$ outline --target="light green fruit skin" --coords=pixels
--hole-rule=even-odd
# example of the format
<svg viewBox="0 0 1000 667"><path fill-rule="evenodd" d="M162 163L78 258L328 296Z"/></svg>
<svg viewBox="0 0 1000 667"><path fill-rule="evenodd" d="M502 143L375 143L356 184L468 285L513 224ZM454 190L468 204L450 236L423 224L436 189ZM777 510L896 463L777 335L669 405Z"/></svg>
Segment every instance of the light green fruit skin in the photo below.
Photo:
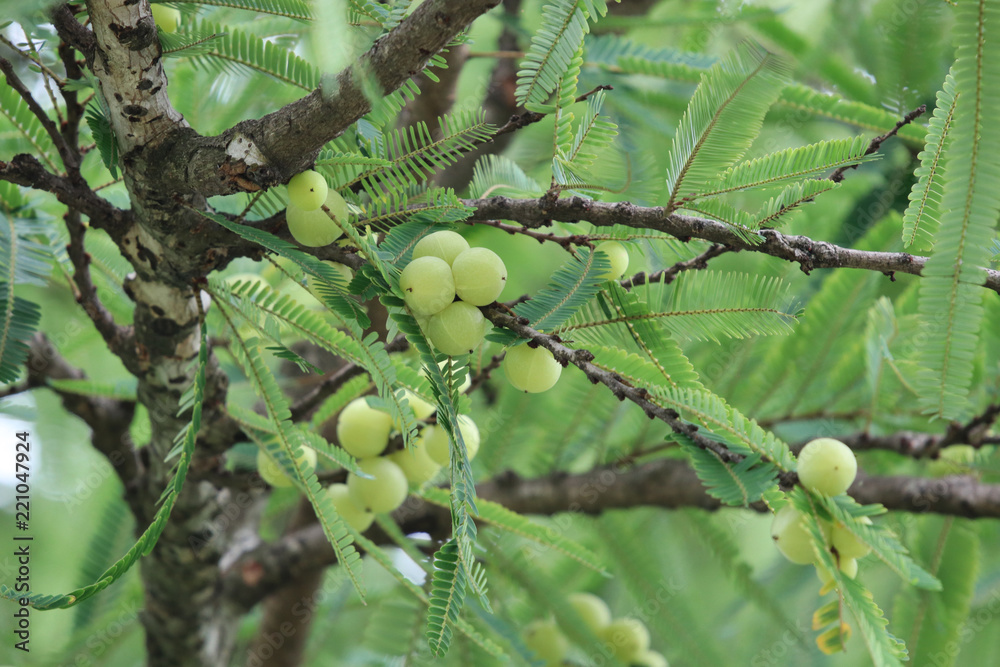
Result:
<svg viewBox="0 0 1000 667"><path fill-rule="evenodd" d="M446 230L433 233L422 239L414 246L413 259L428 256L437 257L452 265L457 256L470 248L468 242L456 232Z"/></svg>
<svg viewBox="0 0 1000 667"><path fill-rule="evenodd" d="M159 29L166 33L173 33L177 30L181 15L178 9L160 4L152 4L151 9L154 21Z"/></svg>
<svg viewBox="0 0 1000 667"><path fill-rule="evenodd" d="M403 504L408 492L408 481L403 471L397 464L385 457L378 457L360 460L357 465L361 471L375 478L366 479L349 472L347 483L351 499L359 508L376 513L391 512Z"/></svg>
<svg viewBox="0 0 1000 667"><path fill-rule="evenodd" d="M551 620L538 619L528 624L524 630L524 642L526 647L535 653L539 659L553 663L561 662L568 652L570 647L569 641L563 634L556 623Z"/></svg>
<svg viewBox="0 0 1000 667"><path fill-rule="evenodd" d="M805 565L815 563L816 555L813 549L811 538L804 524L802 515L790 505L786 505L777 512L772 523L771 534L776 546L783 556L793 563ZM825 537L829 540L830 528L828 522L821 522Z"/></svg>
<svg viewBox="0 0 1000 667"><path fill-rule="evenodd" d="M452 269L457 296L467 303L477 306L485 306L495 301L501 293L507 281L507 270L501 258L495 253L487 248L470 248L457 256L452 263Z"/></svg>
<svg viewBox="0 0 1000 667"><path fill-rule="evenodd" d="M537 393L546 391L555 385L561 375L562 367L554 358L551 352L541 347L533 348L526 344L510 348L507 352L503 362L504 373L510 383L518 390L530 393Z"/></svg>
<svg viewBox="0 0 1000 667"><path fill-rule="evenodd" d="M650 639L648 630L642 622L636 619L628 618L620 618L612 621L602 632L602 639L608 644L616 658L626 662L640 655L649 649Z"/></svg>
<svg viewBox="0 0 1000 667"><path fill-rule="evenodd" d="M595 247L595 251L601 251L606 255L610 261L611 267L602 277L607 280L619 280L625 273L628 267L629 261L629 256L627 250L624 245L616 241L607 241L599 244Z"/></svg>
<svg viewBox="0 0 1000 667"><path fill-rule="evenodd" d="M831 533L831 541L832 545L842 559L857 559L866 556L871 551L871 547L854 535L845 525L838 522L833 527ZM864 524L871 525L871 520L867 517L863 517L859 520Z"/></svg>
<svg viewBox="0 0 1000 667"><path fill-rule="evenodd" d="M803 486L815 492L830 496L835 496L846 492L855 479L857 472L857 460L852 450L842 442L831 438L818 438L807 443L799 453L797 470L799 479Z"/></svg>
<svg viewBox="0 0 1000 667"><path fill-rule="evenodd" d="M287 185L287 190L289 202L296 207L306 212L315 210L321 207L327 200L329 189L325 179L321 174L313 170L306 170L292 177Z"/></svg>
<svg viewBox="0 0 1000 667"><path fill-rule="evenodd" d="M598 596L588 593L573 593L568 597L568 601L594 636L599 636L611 622L612 618L611 612L607 604Z"/></svg>
<svg viewBox="0 0 1000 667"><path fill-rule="evenodd" d="M402 271L400 277L400 285L406 304L417 317L429 317L440 312L453 302L455 297L455 287L451 269L447 262L437 257L426 256L412 260Z"/></svg>
<svg viewBox="0 0 1000 667"><path fill-rule="evenodd" d="M275 461L262 450L258 450L257 459L258 472L261 478L271 486L277 488L285 488L294 486L294 482ZM307 464L307 468L315 468L317 461L317 455L316 451L308 447L302 447L302 458Z"/></svg>
<svg viewBox="0 0 1000 667"><path fill-rule="evenodd" d="M669 663L663 655L655 651L648 650L631 659L630 663L630 667L669 667Z"/></svg>
<svg viewBox="0 0 1000 667"><path fill-rule="evenodd" d="M435 405L426 401L407 389L404 393L415 416L419 420L424 420L430 417L437 410Z"/></svg>
<svg viewBox="0 0 1000 667"><path fill-rule="evenodd" d="M299 244L309 247L321 247L331 244L343 235L343 228L320 207L308 211L290 203L286 209L286 220L290 233ZM329 190L324 203L336 219L346 224L349 216L347 205L341 196L335 190Z"/></svg>
<svg viewBox="0 0 1000 667"><path fill-rule="evenodd" d="M853 558L841 558L839 564L839 569L844 576L853 579L856 577L859 568L857 559ZM827 586L833 582L833 576L826 566L819 562L815 564L817 575L823 587Z"/></svg>
<svg viewBox="0 0 1000 667"><path fill-rule="evenodd" d="M373 523L375 515L358 508L350 498L347 484L338 483L327 486L327 493L337 513L346 523L360 532L367 530Z"/></svg>
<svg viewBox="0 0 1000 667"><path fill-rule="evenodd" d="M412 451L404 449L392 453L386 457L397 464L402 470L408 481L414 485L420 485L430 480L441 470L442 466L430 458L427 450L426 437L422 435L415 443ZM428 430L436 427L427 427L424 431L425 435Z"/></svg>
<svg viewBox="0 0 1000 667"><path fill-rule="evenodd" d="M432 460L443 466L450 464L450 442L446 430L440 425L425 428L425 438L428 454ZM481 439L478 427L468 415L460 415L458 419L459 429L466 447L467 456L470 461L474 459L479 450Z"/></svg>
<svg viewBox="0 0 1000 667"><path fill-rule="evenodd" d="M369 458L379 455L387 446L393 425L390 415L370 407L364 398L357 398L350 402L341 412L338 418L336 430L338 440L343 448L350 454L358 458Z"/></svg>
<svg viewBox="0 0 1000 667"><path fill-rule="evenodd" d="M431 343L440 351L450 356L455 356L471 353L483 340L483 330L482 323L484 318L481 311L475 306L462 301L456 301L449 305L440 312L431 317L428 327L428 337Z"/></svg>

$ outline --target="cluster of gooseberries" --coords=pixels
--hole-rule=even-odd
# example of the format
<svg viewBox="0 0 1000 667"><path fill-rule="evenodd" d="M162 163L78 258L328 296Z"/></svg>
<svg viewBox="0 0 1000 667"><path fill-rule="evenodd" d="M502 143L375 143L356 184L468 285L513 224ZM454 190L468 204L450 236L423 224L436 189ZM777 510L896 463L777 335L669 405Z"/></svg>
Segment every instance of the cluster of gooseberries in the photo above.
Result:
<svg viewBox="0 0 1000 667"><path fill-rule="evenodd" d="M857 460L852 450L842 442L831 438L820 438L810 441L801 451L798 458L798 477L803 486L813 492L829 496L844 494L856 478ZM779 551L790 561L797 564L815 564L818 575L825 589L833 580L833 575L819 562L810 537L804 523L804 516L789 504L776 513L771 530L771 534ZM866 543L858 538L842 523L819 519L826 546L835 550L840 571L846 576L854 578L858 570L857 560L867 555L871 549ZM870 524L871 520L864 516L862 523Z"/></svg>
<svg viewBox="0 0 1000 667"><path fill-rule="evenodd" d="M601 598L589 593L573 593L567 600L584 622L590 633L603 641L611 654L619 661L634 667L670 667L663 655L650 649L650 635L644 624L639 620L632 618L613 619L609 608ZM550 619L537 619L526 626L524 632L525 645L550 666L560 665L569 651L569 642L555 621Z"/></svg>
<svg viewBox="0 0 1000 667"><path fill-rule="evenodd" d="M328 245L336 240L344 233L339 221L346 224L349 214L348 204L337 191L330 189L324 177L314 170L306 170L292 177L287 185L289 203L286 210L286 219L290 233L297 242L304 246L319 247Z"/></svg>
<svg viewBox="0 0 1000 667"><path fill-rule="evenodd" d="M399 283L407 306L417 319L432 344L447 355L454 356L469 353L481 343L489 325L479 308L495 301L503 289L507 279L507 270L501 258L488 248L472 248L462 236L452 231L439 231L426 236L414 246L413 258L402 271Z"/></svg>

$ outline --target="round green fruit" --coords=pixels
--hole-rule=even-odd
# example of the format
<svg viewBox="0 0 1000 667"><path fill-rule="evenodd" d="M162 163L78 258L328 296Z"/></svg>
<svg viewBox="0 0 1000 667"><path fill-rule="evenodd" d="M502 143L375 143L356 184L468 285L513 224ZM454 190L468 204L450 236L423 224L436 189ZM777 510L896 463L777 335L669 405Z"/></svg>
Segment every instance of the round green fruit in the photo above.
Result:
<svg viewBox="0 0 1000 667"><path fill-rule="evenodd" d="M403 391L410 407L418 420L424 420L430 417L437 410L435 405L423 399L408 389Z"/></svg>
<svg viewBox="0 0 1000 667"><path fill-rule="evenodd" d="M853 558L841 558L839 564L839 569L843 575L849 578L854 579L859 571L857 559ZM832 573L821 562L817 562L815 565L818 578L820 579L821 583L824 588L830 585L834 580Z"/></svg>
<svg viewBox="0 0 1000 667"><path fill-rule="evenodd" d="M348 485L338 483L327 486L327 493L337 513L346 523L360 532L367 530L372 524L375 518L373 513L364 511L356 506L349 496Z"/></svg>
<svg viewBox="0 0 1000 667"><path fill-rule="evenodd" d="M627 250L624 245L616 241L607 241L597 245L595 251L604 253L608 258L611 264L610 269L602 277L607 280L619 280L627 270L629 262L629 256Z"/></svg>
<svg viewBox="0 0 1000 667"><path fill-rule="evenodd" d="M818 438L807 443L799 453L797 470L800 482L808 489L824 495L835 496L846 492L855 479L857 472L857 460L852 450L842 442L831 438Z"/></svg>
<svg viewBox="0 0 1000 667"><path fill-rule="evenodd" d="M306 212L318 209L326 202L329 190L326 180L321 174L313 170L306 170L292 177L287 185L287 190L290 204Z"/></svg>
<svg viewBox="0 0 1000 667"><path fill-rule="evenodd" d="M831 538L832 546L836 549L839 556L843 559L855 559L864 557L871 551L871 547L852 533L844 524L838 522L834 524L831 533ZM871 525L871 520L867 517L863 517L859 520L866 525Z"/></svg>
<svg viewBox="0 0 1000 667"><path fill-rule="evenodd" d="M507 350L503 363L503 367L505 375L511 384L518 390L530 393L537 393L546 391L554 386L561 375L562 367L554 358L551 352L541 347L532 347L526 343Z"/></svg>
<svg viewBox="0 0 1000 667"><path fill-rule="evenodd" d="M157 26L160 30L166 33L173 33L177 30L181 17L181 13L176 8L157 3L151 5L152 15Z"/></svg>
<svg viewBox="0 0 1000 667"><path fill-rule="evenodd" d="M429 426L424 429L422 436L417 439L412 450L403 449L392 453L386 457L397 464L402 470L407 479L411 484L420 485L430 480L440 471L442 466L432 459L429 455L426 440L428 430L437 428L433 426Z"/></svg>
<svg viewBox="0 0 1000 667"><path fill-rule="evenodd" d="M257 455L258 472L262 479L271 486L277 488L294 486L294 481L285 473L283 468L266 453L263 449L259 449ZM300 462L305 463L308 469L314 469L317 462L317 452L309 447L301 447Z"/></svg>
<svg viewBox="0 0 1000 667"><path fill-rule="evenodd" d="M440 312L431 317L428 327L428 337L431 343L440 351L450 356L455 356L470 353L482 342L484 334L482 325L485 318L477 307L463 301L456 301L447 306Z"/></svg>
<svg viewBox="0 0 1000 667"><path fill-rule="evenodd" d="M812 539L804 524L804 518L794 507L789 504L780 509L775 515L771 529L771 535L779 551L790 561L797 564L813 564L816 560L816 554L812 545ZM824 536L829 540L830 527L828 523L821 521Z"/></svg>
<svg viewBox="0 0 1000 667"><path fill-rule="evenodd" d="M567 600L584 622L593 635L599 636L611 622L612 616L608 605L598 596L588 593L572 593Z"/></svg>
<svg viewBox="0 0 1000 667"><path fill-rule="evenodd" d="M452 263L452 269L456 291L459 298L465 302L477 306L486 306L496 300L505 286L507 278L507 270L501 258L494 252L486 248L470 248L457 256Z"/></svg>
<svg viewBox="0 0 1000 667"><path fill-rule="evenodd" d="M343 408L338 418L336 430L340 445L350 454L358 458L370 458L378 455L386 448L393 425L391 415L371 407L364 398L356 398Z"/></svg>
<svg viewBox="0 0 1000 667"><path fill-rule="evenodd" d="M321 207L308 211L302 209L290 203L286 209L286 220L290 233L299 244L309 247L322 247L332 243L343 235L343 230L338 222L333 219ZM330 190L324 203L337 220L344 224L348 223L348 211L346 203L336 191Z"/></svg>
<svg viewBox="0 0 1000 667"><path fill-rule="evenodd" d="M426 256L412 260L401 272L399 284L404 296L405 303L416 316L429 317L440 312L453 302L455 297L455 286L451 268L445 261L437 257Z"/></svg>
<svg viewBox="0 0 1000 667"><path fill-rule="evenodd" d="M440 424L425 429L425 439L429 457L439 465L444 466L450 464L450 441L446 430ZM460 415L458 419L459 431L465 444L467 456L470 461L477 455L480 445L480 434L478 428L472 419L466 415Z"/></svg>
<svg viewBox="0 0 1000 667"><path fill-rule="evenodd" d="M570 645L568 640L561 631L555 621L538 619L528 624L524 631L524 644L540 659L550 663L559 663L569 651Z"/></svg>
<svg viewBox="0 0 1000 667"><path fill-rule="evenodd" d="M394 462L384 457L377 457L358 461L358 468L373 479L362 478L352 473L348 474L348 487L351 499L355 505L364 510L376 513L391 512L403 504L408 492L408 482L403 470Z"/></svg>
<svg viewBox="0 0 1000 667"><path fill-rule="evenodd" d="M430 255L439 258L452 265L457 256L470 248L469 244L462 236L455 232L446 230L433 233L422 239L414 246L413 259Z"/></svg>
<svg viewBox="0 0 1000 667"><path fill-rule="evenodd" d="M649 649L650 639L648 629L641 621L631 618L620 618L612 621L603 631L602 637L618 660L627 663Z"/></svg>

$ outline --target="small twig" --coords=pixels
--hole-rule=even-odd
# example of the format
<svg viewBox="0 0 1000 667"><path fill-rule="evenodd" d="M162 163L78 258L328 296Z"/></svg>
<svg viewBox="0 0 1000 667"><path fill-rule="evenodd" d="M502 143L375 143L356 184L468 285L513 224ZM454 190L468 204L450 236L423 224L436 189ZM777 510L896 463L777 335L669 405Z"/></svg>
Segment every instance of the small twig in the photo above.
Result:
<svg viewBox="0 0 1000 667"><path fill-rule="evenodd" d="M900 129L914 120L926 112L926 105L921 105L904 116L904 118L897 122L894 128L888 132L872 139L864 155L869 155L877 151L883 142L895 135ZM849 169L857 169L858 164L854 164L841 167L835 170L828 178L834 182L841 182L844 177L844 173Z"/></svg>
<svg viewBox="0 0 1000 667"><path fill-rule="evenodd" d="M91 259L84 246L84 237L86 230L80 211L71 208L64 216L71 241L67 247L67 253L74 267L74 296L104 339L110 350L120 357L125 358L127 347L133 335L132 328L118 325L111 314L100 300L90 275L89 266Z"/></svg>
<svg viewBox="0 0 1000 667"><path fill-rule="evenodd" d="M33 56L32 61L43 71L43 84L49 97L60 125L62 125L65 121L60 110L59 105L53 92L50 83L50 78L56 81L57 85L62 85L59 78L54 75L46 66L41 63L40 55L29 33L25 30L25 37Z"/></svg>
<svg viewBox="0 0 1000 667"><path fill-rule="evenodd" d="M675 432L689 438L700 447L715 454L725 463L739 463L744 457L727 449L724 445L700 434L698 426L682 420L679 413L654 403L646 389L633 386L616 373L600 368L592 363L594 354L585 349L571 349L563 345L558 336L544 334L530 327L525 320L494 307L484 308L484 315L496 325L508 329L529 340L535 345L546 348L564 366L572 364L580 368L592 383L605 385L615 397L622 401L627 399L639 406L649 418L662 420ZM779 475L782 485L791 486L798 480L794 472Z"/></svg>
<svg viewBox="0 0 1000 667"><path fill-rule="evenodd" d="M506 124L501 127L488 138L475 143L473 147L477 146L484 143L491 143L498 137L518 130L530 125L538 122L549 114L530 111L525 111L524 113L515 115L510 118ZM584 101L597 92L604 90L613 90L612 85L600 85L589 91L577 97L573 102L580 102Z"/></svg>
<svg viewBox="0 0 1000 667"><path fill-rule="evenodd" d="M720 244L713 244L707 250L695 257L688 260L678 262L668 268L648 274L640 272L631 277L621 281L621 285L627 290L640 285L661 282L668 285L682 272L688 270L701 270L706 269L708 260L733 250L732 247Z"/></svg>
<svg viewBox="0 0 1000 667"><path fill-rule="evenodd" d="M514 235L520 234L535 239L540 243L549 242L557 243L571 253L575 254L573 247L584 245L594 247L591 239L586 235L574 235L562 236L552 233L541 233L519 226L507 224L498 220L470 219L465 222L470 225L484 225L493 227Z"/></svg>
<svg viewBox="0 0 1000 667"><path fill-rule="evenodd" d="M465 394L470 395L474 393L479 386L489 379L491 373L499 367L505 355L504 352L493 356L489 362L480 368L478 372L471 378L469 387L465 390Z"/></svg>
<svg viewBox="0 0 1000 667"><path fill-rule="evenodd" d="M0 35L0 43L4 44L19 55L35 64L46 74L60 86L64 85L65 81L63 80L36 57L29 53L22 51L1 33ZM55 104L54 97L52 102ZM29 44L31 43L29 37Z"/></svg>
<svg viewBox="0 0 1000 667"><path fill-rule="evenodd" d="M523 58L526 52L514 50L499 50L497 51L469 51L467 58Z"/></svg>
<svg viewBox="0 0 1000 667"><path fill-rule="evenodd" d="M303 421L321 402L334 393L350 379L366 372L365 368L357 364L350 363L341 367L316 386L307 394L297 401L291 408L291 418L293 422ZM385 352L390 353L397 352L407 349L409 343L403 335L399 335L385 346Z"/></svg>

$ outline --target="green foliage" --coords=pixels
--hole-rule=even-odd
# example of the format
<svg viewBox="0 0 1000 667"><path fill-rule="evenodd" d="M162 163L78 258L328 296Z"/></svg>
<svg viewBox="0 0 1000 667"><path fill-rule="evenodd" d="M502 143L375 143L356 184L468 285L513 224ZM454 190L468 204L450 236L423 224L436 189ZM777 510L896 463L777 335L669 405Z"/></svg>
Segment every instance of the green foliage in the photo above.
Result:
<svg viewBox="0 0 1000 667"><path fill-rule="evenodd" d="M714 451L703 449L692 440L683 434L673 434L672 438L679 443L691 460L692 466L705 487L708 494L718 499L725 504L740 507L749 507L750 503L760 500L762 496L776 486L776 477L777 471L774 466L763 462L759 454L748 455L736 464L726 462Z"/></svg>
<svg viewBox="0 0 1000 667"><path fill-rule="evenodd" d="M218 72L240 73L255 72L269 75L282 82L310 91L316 88L319 82L319 73L310 63L289 50L253 34L237 29L226 30L223 26L206 21L192 21L190 34L199 36L220 35L217 39L201 44L205 48L179 50L176 54L189 57L196 67Z"/></svg>
<svg viewBox="0 0 1000 667"><path fill-rule="evenodd" d="M312 17L308 3L303 0L186 0L185 4L192 4L243 9L257 13L270 14L305 21Z"/></svg>
<svg viewBox="0 0 1000 667"><path fill-rule="evenodd" d="M552 549L601 574L607 574L607 568L598 556L585 547L564 536L506 508L496 502L480 499L476 502L479 509L478 518L499 528ZM443 490L431 487L422 491L420 495L426 500L442 507L448 507L448 494Z"/></svg>
<svg viewBox="0 0 1000 667"><path fill-rule="evenodd" d="M741 158L759 132L766 112L786 84L786 69L776 57L748 44L742 44L738 50L705 73L699 86L691 100L674 136L667 179L670 196L666 208L671 211L680 206L709 182L718 178Z"/></svg>
<svg viewBox="0 0 1000 667"><path fill-rule="evenodd" d="M30 110L25 102L8 83L6 76L2 76L0 80L0 113L7 121L30 145L33 153L53 171L59 171L53 159L54 147L51 139L39 120Z"/></svg>
<svg viewBox="0 0 1000 667"><path fill-rule="evenodd" d="M978 331L982 318L983 275L979 267L987 265L989 259L988 242L995 236L995 225L1000 208L1000 198L995 187L985 184L984 176L1000 173L1000 134L988 120L989 110L1000 104L1000 7L981 0L959 5L956 16L957 59L952 71L955 81L954 129L950 132L946 158L948 162L942 186L939 227L933 252L924 269L920 290L920 312L930 323L927 342L918 358L925 370L917 378L916 386L923 411L943 418L960 419L971 413L967 395L971 386Z"/></svg>
<svg viewBox="0 0 1000 667"><path fill-rule="evenodd" d="M595 21L607 13L606 0L554 0L544 6L542 12L542 25L532 38L532 42L518 73L516 97L518 103L526 105L529 109L547 102L549 95L555 91L582 43L584 36L589 30L588 18Z"/></svg>
<svg viewBox="0 0 1000 667"><path fill-rule="evenodd" d="M940 209L950 135L953 125L957 99L954 78L949 74L937 96L937 103L928 127L924 150L919 155L920 165L915 172L918 180L914 184L909 196L910 203L903 217L903 244L908 247L919 241L921 246L931 244L940 223Z"/></svg>
<svg viewBox="0 0 1000 667"><path fill-rule="evenodd" d="M893 617L894 625L906 639L915 664L929 664L932 659L943 667L956 664L957 655L953 648L959 644L961 628L971 609L980 562L980 542L977 532L966 522L949 517L922 517L914 542L921 558L942 581L942 589L936 592L924 590L906 589L897 595Z"/></svg>

